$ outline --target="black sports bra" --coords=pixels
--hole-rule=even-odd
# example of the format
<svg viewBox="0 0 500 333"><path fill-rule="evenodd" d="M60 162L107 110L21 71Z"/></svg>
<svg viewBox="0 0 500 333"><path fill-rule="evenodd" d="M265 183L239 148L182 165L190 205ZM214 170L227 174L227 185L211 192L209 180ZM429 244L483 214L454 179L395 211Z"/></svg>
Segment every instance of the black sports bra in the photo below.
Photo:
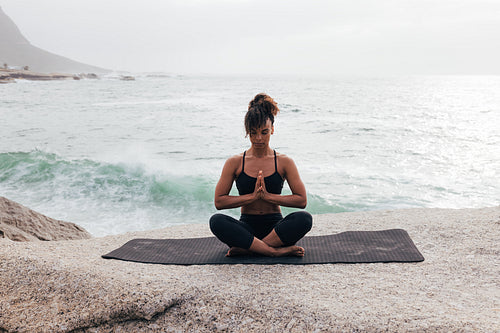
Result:
<svg viewBox="0 0 500 333"><path fill-rule="evenodd" d="M254 192L257 178L248 176L244 171L244 164L245 162L246 150L243 155L242 168L241 172L238 176L236 180L236 186L240 195L249 194ZM284 180L277 170L277 162L276 151L274 151L275 172L271 175L264 178L264 180L267 192L275 194L281 194L282 188L283 188Z"/></svg>

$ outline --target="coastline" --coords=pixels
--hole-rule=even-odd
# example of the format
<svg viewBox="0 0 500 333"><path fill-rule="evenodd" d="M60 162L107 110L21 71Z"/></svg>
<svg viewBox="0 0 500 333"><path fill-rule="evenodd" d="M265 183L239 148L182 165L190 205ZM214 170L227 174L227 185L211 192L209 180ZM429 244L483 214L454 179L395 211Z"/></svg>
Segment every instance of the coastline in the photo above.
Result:
<svg viewBox="0 0 500 333"><path fill-rule="evenodd" d="M94 79L99 77L97 75L92 73L88 74L81 74L55 73L44 73L36 72L28 70L21 70L0 68L0 83L12 83L19 79L38 81L67 80L79 80L83 78L90 78Z"/></svg>
<svg viewBox="0 0 500 333"><path fill-rule="evenodd" d="M499 270L500 206L476 209L412 209L315 215L311 235L322 235L351 230L375 230L402 228L408 232L425 259L423 263L349 264L295 266L278 265L180 266L143 264L103 259L99 257L133 238L174 238L203 237L211 235L207 224L178 226L169 228L82 240L39 242L17 242L0 238L0 331L39 332L43 331L108 332L119 329L130 331L162 330L183 331L278 331L303 332L326 331L430 331L491 332L499 330L500 297L498 277Z"/></svg>

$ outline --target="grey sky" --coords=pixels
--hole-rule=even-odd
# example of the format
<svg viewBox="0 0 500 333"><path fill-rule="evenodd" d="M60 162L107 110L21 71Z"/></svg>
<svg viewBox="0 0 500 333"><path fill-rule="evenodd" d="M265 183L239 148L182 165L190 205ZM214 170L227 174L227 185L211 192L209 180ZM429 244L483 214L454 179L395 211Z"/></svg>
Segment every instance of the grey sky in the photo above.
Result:
<svg viewBox="0 0 500 333"><path fill-rule="evenodd" d="M500 0L375 0L309 1L285 0L281 1L269 0L119 0L0 0L1 7L15 22L31 43L52 52L94 65L118 70L141 71L162 71L178 73L223 73L358 74L500 74Z"/></svg>

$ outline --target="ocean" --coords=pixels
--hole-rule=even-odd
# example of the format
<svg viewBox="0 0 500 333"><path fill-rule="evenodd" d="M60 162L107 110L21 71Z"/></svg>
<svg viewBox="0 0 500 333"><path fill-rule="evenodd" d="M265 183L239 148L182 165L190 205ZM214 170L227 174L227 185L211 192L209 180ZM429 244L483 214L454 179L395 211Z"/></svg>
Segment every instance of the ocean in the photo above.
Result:
<svg viewBox="0 0 500 333"><path fill-rule="evenodd" d="M315 214L422 207L457 208L494 206L500 204L500 93L500 76L309 77L305 76L187 76L158 73L137 73L134 81L121 81L117 75L107 75L98 80L36 82L19 80L15 83L0 85L0 194L51 217L77 223L96 236L151 229L181 224L206 223L215 210L213 203L213 193L225 159L250 147L242 124L248 103L258 92L266 92L276 100L281 110L275 121L275 133L271 140L271 147L294 159L308 192L308 211ZM238 209L225 212L238 217ZM284 208L284 213L295 211Z"/></svg>

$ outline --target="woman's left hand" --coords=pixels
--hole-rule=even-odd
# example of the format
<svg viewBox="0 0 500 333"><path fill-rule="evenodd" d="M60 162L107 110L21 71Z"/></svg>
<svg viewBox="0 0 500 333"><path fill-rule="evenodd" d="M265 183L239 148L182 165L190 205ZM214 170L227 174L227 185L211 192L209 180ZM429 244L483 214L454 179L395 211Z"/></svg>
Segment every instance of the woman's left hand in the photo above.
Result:
<svg viewBox="0 0 500 333"><path fill-rule="evenodd" d="M268 193L266 189L265 183L264 181L263 170L259 171L257 179L257 183L259 187L258 192L259 190L259 198L263 200L265 200L266 196Z"/></svg>
<svg viewBox="0 0 500 333"><path fill-rule="evenodd" d="M282 156L280 162L283 167L283 174L292 192L292 195L284 195L271 193L267 192L264 179L263 172L259 171L256 184L259 184L258 191L258 198L269 203L282 206L304 209L307 204L307 196L305 186L301 180L297 169L292 159Z"/></svg>

